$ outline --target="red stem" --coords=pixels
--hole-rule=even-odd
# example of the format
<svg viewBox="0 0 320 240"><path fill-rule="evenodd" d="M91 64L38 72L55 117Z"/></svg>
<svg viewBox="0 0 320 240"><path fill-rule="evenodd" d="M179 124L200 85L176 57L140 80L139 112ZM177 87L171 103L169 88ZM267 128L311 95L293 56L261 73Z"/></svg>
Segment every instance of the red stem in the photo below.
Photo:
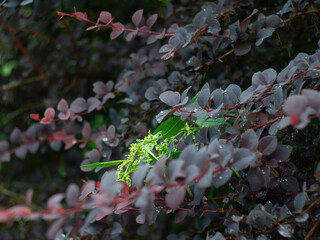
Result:
<svg viewBox="0 0 320 240"><path fill-rule="evenodd" d="M33 59L28 53L19 39L15 34L11 28L9 24L5 23L4 22L4 26L11 36L15 42L18 46L20 50L23 54L24 56L28 58L30 63L32 64L33 68L38 74L39 75L43 75L43 73L41 69L37 66Z"/></svg>

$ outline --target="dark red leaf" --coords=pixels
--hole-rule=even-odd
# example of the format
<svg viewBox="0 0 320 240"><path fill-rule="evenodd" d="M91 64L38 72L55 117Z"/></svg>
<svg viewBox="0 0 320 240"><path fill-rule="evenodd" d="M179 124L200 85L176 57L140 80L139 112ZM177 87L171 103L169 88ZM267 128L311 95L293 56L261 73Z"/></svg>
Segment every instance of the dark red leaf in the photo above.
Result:
<svg viewBox="0 0 320 240"><path fill-rule="evenodd" d="M44 114L45 117L41 119L40 123L44 124L48 124L52 122L54 119L55 114L55 110L52 108L47 108Z"/></svg>
<svg viewBox="0 0 320 240"><path fill-rule="evenodd" d="M295 114L291 114L290 117L290 121L292 125L296 125L300 120L300 117L299 116Z"/></svg>
<svg viewBox="0 0 320 240"><path fill-rule="evenodd" d="M39 116L39 114L33 114L33 113L29 115L31 119L40 121Z"/></svg>

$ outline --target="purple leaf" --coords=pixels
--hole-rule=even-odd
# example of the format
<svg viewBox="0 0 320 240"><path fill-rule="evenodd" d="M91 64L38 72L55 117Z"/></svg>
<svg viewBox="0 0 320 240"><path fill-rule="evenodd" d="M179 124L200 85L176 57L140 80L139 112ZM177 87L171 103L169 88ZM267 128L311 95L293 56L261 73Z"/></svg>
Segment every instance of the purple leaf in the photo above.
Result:
<svg viewBox="0 0 320 240"><path fill-rule="evenodd" d="M113 30L110 35L111 40L113 40L121 35L124 30L124 26L120 23L114 23L112 26L112 30Z"/></svg>
<svg viewBox="0 0 320 240"><path fill-rule="evenodd" d="M48 199L47 204L48 207L55 207L60 206L60 204L63 198L64 198L64 194L60 193L56 193L58 194L55 194Z"/></svg>
<svg viewBox="0 0 320 240"><path fill-rule="evenodd" d="M95 109L100 110L102 106L102 104L97 98L91 97L87 100L88 112L89 113L95 110Z"/></svg>
<svg viewBox="0 0 320 240"><path fill-rule="evenodd" d="M80 201L84 200L88 195L94 192L95 188L95 182L91 180L87 182L82 186L81 190L81 194L79 198Z"/></svg>
<svg viewBox="0 0 320 240"><path fill-rule="evenodd" d="M176 178L183 177L185 177L184 173L181 177L181 170L184 163L184 161L179 159L178 160L170 161L169 165L168 166L168 175L167 173L170 182L172 183L176 181Z"/></svg>
<svg viewBox="0 0 320 240"><path fill-rule="evenodd" d="M260 46L265 39L271 36L272 36L273 33L275 29L271 27L270 28L266 28L260 29L258 33L257 34L257 40L255 45L258 46Z"/></svg>
<svg viewBox="0 0 320 240"><path fill-rule="evenodd" d="M251 88L249 88L243 91L240 96L240 103L244 103L252 97L253 93L254 88L253 90L252 88L254 87L252 85Z"/></svg>
<svg viewBox="0 0 320 240"><path fill-rule="evenodd" d="M85 160L81 163L81 167L83 165L93 164L91 163L99 162L101 157L101 156L98 150L96 149L94 149L90 151L85 154ZM94 168L81 168L82 171L87 172L92 170Z"/></svg>
<svg viewBox="0 0 320 240"><path fill-rule="evenodd" d="M159 53L163 53L170 52L174 50L174 47L172 45L167 44L163 45L159 50Z"/></svg>
<svg viewBox="0 0 320 240"><path fill-rule="evenodd" d="M293 227L289 224L281 225L281 223L278 229L279 234L284 237L287 238L291 238L293 233L294 233L294 231Z"/></svg>
<svg viewBox="0 0 320 240"><path fill-rule="evenodd" d="M69 207L76 207L78 205L80 193L79 187L75 184L70 184L67 189L66 192L66 201Z"/></svg>
<svg viewBox="0 0 320 240"><path fill-rule="evenodd" d="M0 142L0 153L1 153L5 152L9 150L9 145L8 141L3 140L1 141Z"/></svg>
<svg viewBox="0 0 320 240"><path fill-rule="evenodd" d="M107 11L102 11L99 16L99 20L104 23L108 24L112 19L112 17L111 13L110 13Z"/></svg>
<svg viewBox="0 0 320 240"><path fill-rule="evenodd" d="M98 210L95 220L98 221L105 217L106 216L111 214L112 212L113 214L113 209L109 207L102 207L98 208Z"/></svg>
<svg viewBox="0 0 320 240"><path fill-rule="evenodd" d="M209 238L211 240L225 240L225 238L220 232L216 232L214 236Z"/></svg>
<svg viewBox="0 0 320 240"><path fill-rule="evenodd" d="M307 199L306 193L304 192L299 193L296 197L295 195L294 201L293 203L294 203L295 212L298 213L300 213L303 209Z"/></svg>
<svg viewBox="0 0 320 240"><path fill-rule="evenodd" d="M25 159L27 152L27 147L26 145L22 145L20 146L15 149L15 153L17 157L21 159Z"/></svg>
<svg viewBox="0 0 320 240"><path fill-rule="evenodd" d="M85 99L80 97L76 99L71 103L70 109L75 113L79 113L87 110L87 104Z"/></svg>
<svg viewBox="0 0 320 240"><path fill-rule="evenodd" d="M156 115L156 119L159 124L168 114L169 114L171 110L162 110L164 111L160 111L160 113Z"/></svg>
<svg viewBox="0 0 320 240"><path fill-rule="evenodd" d="M82 132L81 132L84 139L87 139L91 137L91 127L89 123L87 122L85 122L83 127Z"/></svg>
<svg viewBox="0 0 320 240"><path fill-rule="evenodd" d="M130 32L126 35L126 40L129 41L130 41L137 35L138 31L139 30L134 30L136 31Z"/></svg>
<svg viewBox="0 0 320 240"><path fill-rule="evenodd" d="M235 49L234 53L235 53L236 56L241 56L247 54L251 49L251 43L247 42L249 43L244 43L236 46Z"/></svg>
<svg viewBox="0 0 320 240"><path fill-rule="evenodd" d="M10 137L10 141L15 144L19 144L22 143L22 135L21 131L17 128L16 128L11 132Z"/></svg>
<svg viewBox="0 0 320 240"><path fill-rule="evenodd" d="M244 148L240 148L242 149L238 149L234 155L233 159L233 163L232 165L237 172L246 168L254 162L257 158L255 154L248 149Z"/></svg>
<svg viewBox="0 0 320 240"><path fill-rule="evenodd" d="M302 95L305 96L306 96L308 103L309 106L318 112L320 111L320 92L312 89L303 89L302 91Z"/></svg>
<svg viewBox="0 0 320 240"><path fill-rule="evenodd" d="M232 102L233 105L238 104L240 99L241 93L241 89L238 85L234 84L230 84L226 89L227 90L225 90L229 97L229 104L231 104Z"/></svg>
<svg viewBox="0 0 320 240"><path fill-rule="evenodd" d="M156 21L158 17L158 14L154 14L148 18L147 21L147 26L150 28L153 26Z"/></svg>
<svg viewBox="0 0 320 240"><path fill-rule="evenodd" d="M105 85L103 82L99 81L94 83L93 86L93 90L96 94L97 99L98 98L102 98L105 95L111 91L114 85L113 81L109 80L111 81L108 81Z"/></svg>
<svg viewBox="0 0 320 240"><path fill-rule="evenodd" d="M165 179L165 164L168 158L164 154L157 162L154 168L155 168L156 173L158 177L164 181Z"/></svg>
<svg viewBox="0 0 320 240"><path fill-rule="evenodd" d="M266 136L262 138L261 138L258 145L258 150L264 155L269 155L273 153L276 149L277 145L277 138L274 136Z"/></svg>
<svg viewBox="0 0 320 240"><path fill-rule="evenodd" d="M213 175L212 181L213 185L217 188L223 186L224 184L228 182L232 175L232 170L230 168L226 167L227 168L224 168L220 171L217 173Z"/></svg>
<svg viewBox="0 0 320 240"><path fill-rule="evenodd" d="M245 32L247 30L248 26L250 23L252 16L258 12L257 8L256 10L255 8L252 13L240 23L240 26L241 32Z"/></svg>
<svg viewBox="0 0 320 240"><path fill-rule="evenodd" d="M210 187L212 184L212 174L211 167L206 173L198 182L197 187L200 188L204 189Z"/></svg>
<svg viewBox="0 0 320 240"><path fill-rule="evenodd" d="M185 187L186 186L178 186L178 187L170 189L170 190L166 195L165 199L166 203L171 209L176 210L180 205L183 201L185 197L186 192Z"/></svg>
<svg viewBox="0 0 320 240"><path fill-rule="evenodd" d="M67 101L63 99L62 98L59 102L59 103L57 107L58 111L60 111L60 114L59 112L58 117L62 120L68 120L71 114Z"/></svg>
<svg viewBox="0 0 320 240"><path fill-rule="evenodd" d="M303 214L295 218L295 221L299 223L301 223L307 221L309 218L309 214L307 213L303 213Z"/></svg>
<svg viewBox="0 0 320 240"><path fill-rule="evenodd" d="M255 209L251 210L247 217L246 222L256 228L262 230L264 226L265 225L266 225L267 218L266 220L266 215L262 210L258 210Z"/></svg>
<svg viewBox="0 0 320 240"><path fill-rule="evenodd" d="M132 176L132 181L134 186L137 188L141 187L143 183L143 181L147 173L149 166L147 165L145 165L140 167L136 170L135 170Z"/></svg>
<svg viewBox="0 0 320 240"><path fill-rule="evenodd" d="M135 26L139 27L140 24L143 16L143 9L136 11L132 16L132 22L133 22Z"/></svg>
<svg viewBox="0 0 320 240"><path fill-rule="evenodd" d="M289 177L283 177L280 181L280 186L286 191L295 192L299 192L300 189L299 184L296 178L292 176L287 176Z"/></svg>
<svg viewBox="0 0 320 240"><path fill-rule="evenodd" d="M153 34L151 35L147 38L147 45L151 44L157 41L158 40L157 35Z"/></svg>
<svg viewBox="0 0 320 240"><path fill-rule="evenodd" d="M121 188L121 184L115 180L117 180L117 173L114 171L106 171L103 175L101 179L101 183L100 188L101 193L108 193L108 199L110 203L116 194Z"/></svg>
<svg viewBox="0 0 320 240"><path fill-rule="evenodd" d="M249 129L241 136L241 140L240 142L241 146L249 149L254 152L257 150L258 142L258 138L254 130L250 129Z"/></svg>
<svg viewBox="0 0 320 240"><path fill-rule="evenodd" d="M186 172L187 177L186 178L186 182L189 183L197 176L201 173L200 172L199 168L195 165L191 165L187 167Z"/></svg>
<svg viewBox="0 0 320 240"><path fill-rule="evenodd" d="M55 238L57 234L61 229L65 220L65 217L62 217L60 218L50 225L50 226L46 233L46 238L49 240L50 240L57 239Z"/></svg>
<svg viewBox="0 0 320 240"><path fill-rule="evenodd" d="M197 101L201 108L205 108L207 106L210 95L210 91L207 87L206 89L201 90L197 98Z"/></svg>
<svg viewBox="0 0 320 240"><path fill-rule="evenodd" d="M33 144L28 144L27 147L29 152L33 154L35 154L37 152L40 145L40 144L41 143L37 142Z"/></svg>
<svg viewBox="0 0 320 240"><path fill-rule="evenodd" d="M281 163L287 161L291 153L292 149L292 147L288 145L284 145L278 144L276 149L272 155L272 158L276 159L279 163Z"/></svg>
<svg viewBox="0 0 320 240"><path fill-rule="evenodd" d="M307 105L307 97L303 95L293 95L288 98L283 105L283 110L286 115L289 115L294 114L298 116L302 114L305 110Z"/></svg>
<svg viewBox="0 0 320 240"><path fill-rule="evenodd" d="M170 33L175 33L177 30L179 26L177 26L179 25L175 23L173 24L168 28L167 32Z"/></svg>
<svg viewBox="0 0 320 240"><path fill-rule="evenodd" d="M260 85L264 86L268 86L272 85L274 81L276 78L277 74L275 70L271 68L267 69L262 72L256 72L252 77L252 85L256 86L260 86Z"/></svg>
<svg viewBox="0 0 320 240"><path fill-rule="evenodd" d="M79 20L83 20L84 21L88 20L87 14L82 12L76 12L74 13L77 19Z"/></svg>
<svg viewBox="0 0 320 240"><path fill-rule="evenodd" d="M270 176L270 169L269 167L265 167L261 166L263 167L251 168L249 170L247 176L248 182L249 180L250 189L253 191L258 191L262 188L266 187L268 184Z"/></svg>
<svg viewBox="0 0 320 240"><path fill-rule="evenodd" d="M213 100L215 107L216 107L220 106L223 102L223 93L222 89L219 88L219 89L214 90L211 95L211 97Z"/></svg>
<svg viewBox="0 0 320 240"><path fill-rule="evenodd" d="M278 15L274 14L267 16L265 20L265 23L267 27L275 27L280 23L280 19Z"/></svg>
<svg viewBox="0 0 320 240"><path fill-rule="evenodd" d="M159 95L159 97L161 101L172 107L173 107L179 103L180 99L180 93L171 91L167 91L163 93Z"/></svg>

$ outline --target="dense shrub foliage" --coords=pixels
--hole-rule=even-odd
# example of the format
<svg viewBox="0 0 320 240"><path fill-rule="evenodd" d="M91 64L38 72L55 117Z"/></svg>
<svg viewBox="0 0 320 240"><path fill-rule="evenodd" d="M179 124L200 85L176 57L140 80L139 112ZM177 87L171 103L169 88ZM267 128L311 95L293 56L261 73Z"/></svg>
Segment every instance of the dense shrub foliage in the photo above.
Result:
<svg viewBox="0 0 320 240"><path fill-rule="evenodd" d="M71 177L59 188L63 193L50 192L45 204L32 202L33 190L24 189L26 201L3 204L0 210L0 222L5 226L31 221L50 223L45 235L33 235L28 238L67 239L187 239L315 239L319 237L320 209L320 168L319 155L320 83L319 1L290 0L286 1L252 1L220 0L213 2L184 1L160 4L158 13L136 9L122 19L113 12L104 10L91 16L85 12L85 6L75 7L71 13L61 8L50 20L54 26L49 31L56 32L61 21L70 36L57 35L54 39L56 50L45 49L44 36L24 42L16 34L10 23L18 24L11 17L32 4L36 7L46 4L29 1L4 1L1 5L5 17L1 24L6 31L2 43L12 41L24 55L19 61L6 59L1 71L2 76L17 79L3 86L3 100L9 103L11 89L40 81L47 94L36 94L42 89L35 89L31 97L44 102L46 97L52 97L49 103L36 107L27 108L33 123L21 130L10 122L0 143L0 161L3 172L13 162L21 164L18 159L23 159L26 164L34 157L59 156L64 160L54 164L62 177L67 175L64 158L81 159L76 168L82 171L83 185ZM12 240L16 234L4 229L0 234ZM21 78L13 70L24 63L29 66L19 72ZM16 194L2 187L0 191L14 198ZM25 19L36 19L36 11ZM59 93L61 88L55 79L64 86L64 93ZM66 151L73 154L62 155Z"/></svg>

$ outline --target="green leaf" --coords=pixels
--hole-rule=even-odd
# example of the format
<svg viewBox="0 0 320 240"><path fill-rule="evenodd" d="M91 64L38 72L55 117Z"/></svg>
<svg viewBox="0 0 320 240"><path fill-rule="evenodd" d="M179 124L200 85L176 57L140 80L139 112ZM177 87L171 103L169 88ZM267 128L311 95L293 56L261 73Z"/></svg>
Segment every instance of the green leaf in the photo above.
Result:
<svg viewBox="0 0 320 240"><path fill-rule="evenodd" d="M198 118L196 121L196 125L200 126L201 127L206 127L219 126L223 124L224 122L224 118L218 118L214 120L210 118L209 119L207 118Z"/></svg>
<svg viewBox="0 0 320 240"><path fill-rule="evenodd" d="M95 168L108 167L118 165L125 161L129 161L127 160L114 160L116 161L103 162L99 162L86 165L80 166L83 168Z"/></svg>
<svg viewBox="0 0 320 240"><path fill-rule="evenodd" d="M242 178L238 171L236 170L232 167L231 168L233 172L238 178L241 182L242 180Z"/></svg>
<svg viewBox="0 0 320 240"><path fill-rule="evenodd" d="M174 151L170 153L172 158L172 159L176 159L179 158L179 157L181 153L181 151Z"/></svg>
<svg viewBox="0 0 320 240"><path fill-rule="evenodd" d="M154 154L148 149L146 150L149 155L152 159L153 161L157 161L158 160Z"/></svg>
<svg viewBox="0 0 320 240"><path fill-rule="evenodd" d="M180 119L180 117L176 116L172 118L173 120L170 125L163 129L161 133L162 133L162 137L167 138L169 138L177 135L185 125L185 122Z"/></svg>
<svg viewBox="0 0 320 240"><path fill-rule="evenodd" d="M180 117L176 116L173 117L167 120L160 124L154 132L153 134L157 134L160 130L163 138L167 138L171 137L176 136L185 125L185 122L180 119Z"/></svg>
<svg viewBox="0 0 320 240"><path fill-rule="evenodd" d="M153 135L154 135L161 131L165 128L168 127L175 117L168 119L167 120L162 122L155 130L153 133Z"/></svg>
<svg viewBox="0 0 320 240"><path fill-rule="evenodd" d="M200 92L198 92L189 102L190 103L188 104L193 103L197 101L197 98Z"/></svg>
<svg viewBox="0 0 320 240"><path fill-rule="evenodd" d="M4 64L0 70L1 75L5 77L6 77L10 76L14 68L16 68L18 65L18 61L14 60L10 61L5 64Z"/></svg>

